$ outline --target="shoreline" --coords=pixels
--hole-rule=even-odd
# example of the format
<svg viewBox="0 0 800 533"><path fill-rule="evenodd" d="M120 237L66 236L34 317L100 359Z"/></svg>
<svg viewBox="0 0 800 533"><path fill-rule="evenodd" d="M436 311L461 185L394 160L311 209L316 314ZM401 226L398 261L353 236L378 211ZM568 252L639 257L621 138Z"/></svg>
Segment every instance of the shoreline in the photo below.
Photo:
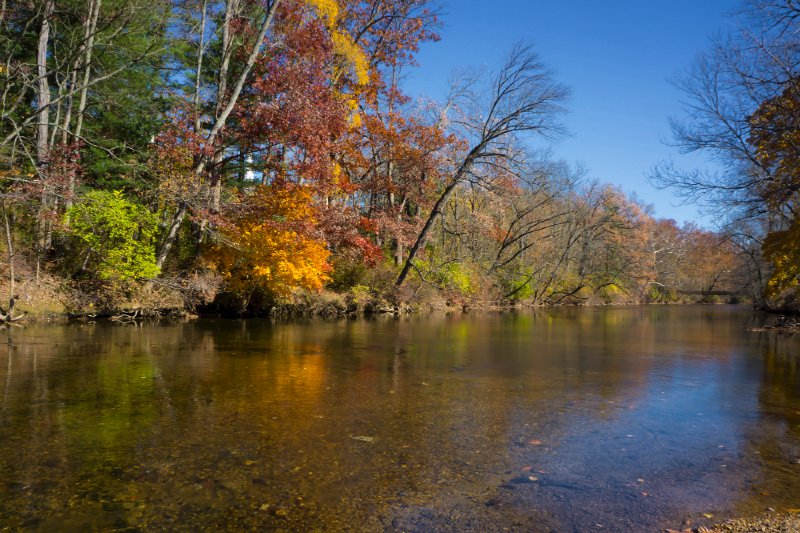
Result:
<svg viewBox="0 0 800 533"><path fill-rule="evenodd" d="M800 508L781 512L771 510L759 515L741 516L729 519L719 524L709 527L704 526L675 529L666 528L662 533L795 533L800 531Z"/></svg>
<svg viewBox="0 0 800 533"><path fill-rule="evenodd" d="M23 306L18 307L17 311L26 315L20 320L0 325L52 324L75 322L98 321L125 324L142 322L179 321L202 319L238 320L245 319L269 319L276 322L353 319L384 317L404 317L437 314L450 315L457 314L464 315L478 313L511 313L539 309L574 308L618 308L644 306L728 306L749 307L755 311L762 311L772 314L781 314L781 311L770 311L757 308L745 303L717 302L616 302L612 303L510 304L493 303L482 305L445 305L409 304L373 306L333 306L329 305L309 306L305 304L279 304L261 312L241 313L201 310L191 310L183 308L153 308L139 307L123 308L115 311L95 312L90 311L78 312L48 310L44 311L28 310ZM750 328L755 332L794 333L800 331L800 322L789 327L768 325L760 328Z"/></svg>

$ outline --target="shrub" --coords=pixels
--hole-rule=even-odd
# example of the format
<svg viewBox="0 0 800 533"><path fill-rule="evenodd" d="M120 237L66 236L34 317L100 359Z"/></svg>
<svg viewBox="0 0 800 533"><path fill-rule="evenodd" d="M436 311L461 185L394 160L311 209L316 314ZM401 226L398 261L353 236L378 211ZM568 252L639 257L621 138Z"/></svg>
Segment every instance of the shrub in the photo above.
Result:
<svg viewBox="0 0 800 533"><path fill-rule="evenodd" d="M99 279L117 282L155 277L159 272L155 258L154 241L157 229L157 217L144 206L125 198L120 190L111 192L96 190L88 193L77 203L70 208L67 214L68 230L81 244L82 250L80 254L85 270L94 273Z"/></svg>

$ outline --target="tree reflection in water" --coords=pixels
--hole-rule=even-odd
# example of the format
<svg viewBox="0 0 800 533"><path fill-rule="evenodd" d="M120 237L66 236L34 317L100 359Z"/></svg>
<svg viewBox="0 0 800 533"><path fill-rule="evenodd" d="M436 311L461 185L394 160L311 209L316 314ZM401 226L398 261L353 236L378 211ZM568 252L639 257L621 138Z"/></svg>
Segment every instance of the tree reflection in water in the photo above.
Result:
<svg viewBox="0 0 800 533"><path fill-rule="evenodd" d="M262 321L201 321L166 325L75 324L8 330L0 354L0 446L0 522L11 529L30 527L42 530L137 529L450 530L595 528L598 523L613 531L639 531L714 516L799 506L800 409L795 338L746 331L763 318L744 308L651 306L607 309L568 308L499 315L447 316L285 324Z"/></svg>

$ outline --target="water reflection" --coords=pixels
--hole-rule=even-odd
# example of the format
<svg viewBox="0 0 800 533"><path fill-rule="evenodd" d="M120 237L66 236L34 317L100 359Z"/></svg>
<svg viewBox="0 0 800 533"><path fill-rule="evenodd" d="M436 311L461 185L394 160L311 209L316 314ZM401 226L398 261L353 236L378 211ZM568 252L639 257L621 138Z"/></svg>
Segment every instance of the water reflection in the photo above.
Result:
<svg viewBox="0 0 800 533"><path fill-rule="evenodd" d="M6 331L0 350L0 446L0 523L11 529L66 530L107 529L231 530L246 529L325 530L452 530L597 531L645 531L713 515L800 507L800 400L796 339L746 331L764 318L740 307L650 307L605 309L563 309L504 315L451 316L279 325L261 321L198 321L193 323L134 327L99 324L31 327Z"/></svg>

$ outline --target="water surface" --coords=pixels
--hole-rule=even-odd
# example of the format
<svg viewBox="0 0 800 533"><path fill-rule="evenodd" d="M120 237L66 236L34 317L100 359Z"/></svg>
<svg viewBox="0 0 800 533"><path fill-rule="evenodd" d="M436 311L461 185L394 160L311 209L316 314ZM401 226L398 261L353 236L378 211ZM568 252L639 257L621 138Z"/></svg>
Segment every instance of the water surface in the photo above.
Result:
<svg viewBox="0 0 800 533"><path fill-rule="evenodd" d="M453 531L655 531L691 520L694 526L734 515L800 508L800 342L793 337L747 331L765 318L747 309L729 306L650 306L621 308L546 310L526 313L281 324L258 321L202 320L180 324L125 326L101 323L15 328L0 332L0 527L46 531L120 530Z"/></svg>

